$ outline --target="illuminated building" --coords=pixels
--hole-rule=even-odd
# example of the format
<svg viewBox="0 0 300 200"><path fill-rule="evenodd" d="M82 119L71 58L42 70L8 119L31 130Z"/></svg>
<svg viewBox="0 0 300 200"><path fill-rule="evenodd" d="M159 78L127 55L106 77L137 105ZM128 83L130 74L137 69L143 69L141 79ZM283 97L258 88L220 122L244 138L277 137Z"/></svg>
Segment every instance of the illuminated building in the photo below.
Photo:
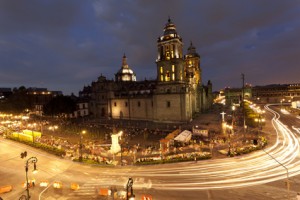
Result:
<svg viewBox="0 0 300 200"><path fill-rule="evenodd" d="M288 101L289 103L296 99L300 97L300 84L270 84L272 85L256 86L246 85L244 90L246 99L252 99L257 101L261 103L279 103L284 100L287 104ZM242 88L224 88L224 93L227 105L231 105L233 103L237 103L241 102Z"/></svg>
<svg viewBox="0 0 300 200"><path fill-rule="evenodd" d="M187 54L183 56L183 44L182 40L170 18L164 28L163 35L157 39L157 55L156 64L157 76L156 80L136 81L136 74L128 67L126 55L123 56L121 69L115 75L115 80L107 80L105 76L100 75L97 81L91 83L91 90L90 113L97 118L105 118L154 121L165 122L187 122L192 120L194 114L209 109L212 103L212 85L209 80L207 85L202 85L202 77L200 65L200 57L192 43L188 48Z"/></svg>

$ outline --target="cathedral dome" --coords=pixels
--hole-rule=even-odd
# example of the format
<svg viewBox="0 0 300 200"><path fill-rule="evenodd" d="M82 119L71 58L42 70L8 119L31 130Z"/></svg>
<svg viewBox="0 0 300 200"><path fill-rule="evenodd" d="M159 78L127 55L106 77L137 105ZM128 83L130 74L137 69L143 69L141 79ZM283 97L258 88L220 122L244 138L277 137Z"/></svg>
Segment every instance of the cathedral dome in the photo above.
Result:
<svg viewBox="0 0 300 200"><path fill-rule="evenodd" d="M117 73L116 75L115 73L115 77L116 81L136 81L136 76L134 72L129 67L127 63L127 59L125 55L125 53L122 60L122 66L121 68Z"/></svg>

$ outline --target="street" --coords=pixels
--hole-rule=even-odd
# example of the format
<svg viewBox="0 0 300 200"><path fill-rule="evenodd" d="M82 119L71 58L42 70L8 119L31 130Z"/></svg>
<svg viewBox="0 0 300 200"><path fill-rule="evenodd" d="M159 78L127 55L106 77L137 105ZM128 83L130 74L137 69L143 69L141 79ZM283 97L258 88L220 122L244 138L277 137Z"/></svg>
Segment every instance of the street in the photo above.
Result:
<svg viewBox="0 0 300 200"><path fill-rule="evenodd" d="M274 127L274 137L278 138L275 143L267 146L264 150L245 155L229 158L206 160L195 162L189 162L170 164L142 166L135 166L101 167L77 163L54 156L24 145L0 138L0 177L0 185L13 185L13 191L0 195L4 200L17 199L26 192L22 185L25 180L25 163L28 158L33 156L38 158L37 167L39 171L34 177L31 173L33 166L29 166L28 176L35 179L37 183L35 187L30 189L31 199L43 199L47 200L54 199L101 199L97 195L97 189L106 187L108 188L115 187L119 190L123 189L129 177L133 178L134 182L133 187L136 199L141 199L141 194L151 194L154 199L173 199L177 200L192 199L210 199L214 200L231 199L279 199L295 199L300 185L299 132L300 120L287 114L282 115L271 109L271 106L264 109L274 114L271 122ZM50 183L60 180L63 184L63 189L55 189L52 185L47 188L39 188L39 182L46 180ZM80 189L74 191L69 188L72 182L79 183ZM26 150L28 154L27 158L22 159L19 154Z"/></svg>

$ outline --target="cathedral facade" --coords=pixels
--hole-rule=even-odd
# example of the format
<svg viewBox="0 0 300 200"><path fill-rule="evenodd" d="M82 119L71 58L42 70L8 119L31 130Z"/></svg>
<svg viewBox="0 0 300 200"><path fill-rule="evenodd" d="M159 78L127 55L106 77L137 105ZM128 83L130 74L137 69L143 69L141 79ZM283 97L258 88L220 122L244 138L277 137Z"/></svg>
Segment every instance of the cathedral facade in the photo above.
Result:
<svg viewBox="0 0 300 200"><path fill-rule="evenodd" d="M157 39L157 51L156 66L157 76L156 80L136 81L136 76L127 63L127 59L125 55L123 56L121 69L115 74L115 80L107 80L104 75L99 76L97 81L91 83L91 90L90 113L97 118L127 119L130 120L145 120L157 122L187 122L193 119L194 114L202 112L210 108L212 104L212 85L209 80L207 85L203 85L200 64L200 56L191 42L186 55L183 54L183 45L182 38L177 33L176 28L170 18L164 28L163 35Z"/></svg>

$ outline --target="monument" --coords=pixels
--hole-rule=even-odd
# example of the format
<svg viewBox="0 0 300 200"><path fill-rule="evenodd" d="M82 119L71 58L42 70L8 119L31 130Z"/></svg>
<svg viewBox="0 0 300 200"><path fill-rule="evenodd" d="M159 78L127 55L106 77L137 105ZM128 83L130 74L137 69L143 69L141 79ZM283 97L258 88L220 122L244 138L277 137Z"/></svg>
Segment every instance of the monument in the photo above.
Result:
<svg viewBox="0 0 300 200"><path fill-rule="evenodd" d="M113 130L113 134L112 132L111 138L112 144L110 149L110 153L115 154L121 151L121 147L119 143L119 139L122 135L123 132L121 131L117 133L116 134L116 130L114 128Z"/></svg>

